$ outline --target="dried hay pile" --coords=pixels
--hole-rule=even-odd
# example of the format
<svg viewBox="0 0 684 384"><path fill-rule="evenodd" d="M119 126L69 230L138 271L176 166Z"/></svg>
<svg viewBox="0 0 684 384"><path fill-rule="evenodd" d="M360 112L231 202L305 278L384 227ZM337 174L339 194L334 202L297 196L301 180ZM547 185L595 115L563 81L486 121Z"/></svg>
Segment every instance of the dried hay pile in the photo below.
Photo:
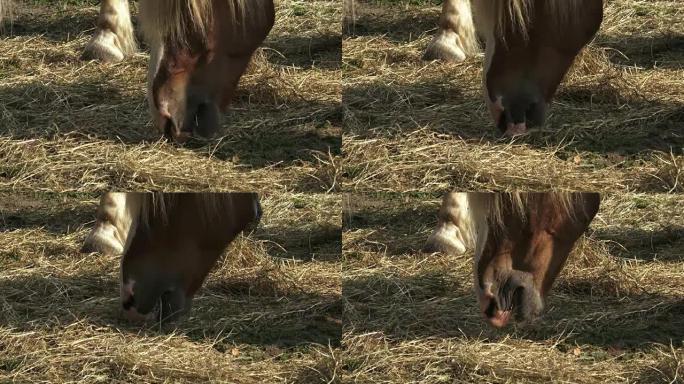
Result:
<svg viewBox="0 0 684 384"><path fill-rule="evenodd" d="M578 59L553 104L546 128L514 140L500 138L481 99L481 56L458 64L420 61L441 11L438 1L369 0L355 2L353 23L347 24L343 47L345 124L344 151L345 189L353 192L344 200L343 230L345 321L343 358L350 382L378 383L545 382L582 383L624 382L675 383L684 379L684 50L684 10L678 1L607 0L606 18L600 34ZM588 234L577 246L550 296L546 315L538 325L495 331L482 322L472 288L472 253L459 257L422 254L419 250L435 224L441 193L450 190L595 190L604 192L602 207Z"/></svg>
<svg viewBox="0 0 684 384"><path fill-rule="evenodd" d="M278 1L279 23L241 83L237 99L225 120L225 136L218 141L196 142L183 148L158 140L159 135L151 129L145 97L146 51L123 63L105 64L78 60L91 33L98 12L97 1L15 1L12 24L6 25L0 41L0 382L233 382L238 383L330 381L339 372L338 351L341 330L340 201L326 191L336 189L341 130L340 95L340 32L341 6L333 1ZM119 259L95 254L82 255L77 252L92 224L99 194L109 190L260 190L265 213L260 228L233 243L198 295L192 313L174 328L141 327L127 324L119 315L118 288Z"/></svg>

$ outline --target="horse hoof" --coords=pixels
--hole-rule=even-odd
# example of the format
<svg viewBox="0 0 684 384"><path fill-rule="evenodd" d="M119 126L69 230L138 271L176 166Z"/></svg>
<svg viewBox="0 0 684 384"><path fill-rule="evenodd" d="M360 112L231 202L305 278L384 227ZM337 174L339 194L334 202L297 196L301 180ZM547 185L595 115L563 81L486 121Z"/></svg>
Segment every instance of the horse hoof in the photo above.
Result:
<svg viewBox="0 0 684 384"><path fill-rule="evenodd" d="M98 253L109 256L119 255L123 253L123 247L117 240L112 238L106 234L104 234L99 231L93 231L86 239L80 250L80 253Z"/></svg>
<svg viewBox="0 0 684 384"><path fill-rule="evenodd" d="M466 58L466 54L456 43L454 38L447 38L443 36L436 36L425 51L422 59L426 61L431 61L436 60L448 62L457 63L464 61Z"/></svg>
<svg viewBox="0 0 684 384"><path fill-rule="evenodd" d="M465 245L461 242L457 240L452 239L443 235L439 233L435 233L430 236L421 250L426 253L440 253L448 255L461 255L465 253L466 249Z"/></svg>
<svg viewBox="0 0 684 384"><path fill-rule="evenodd" d="M98 31L86 46L82 55L81 54L81 59L86 61L95 60L109 63L122 61L124 58L123 52L117 46L118 38L112 31L103 30L105 31Z"/></svg>

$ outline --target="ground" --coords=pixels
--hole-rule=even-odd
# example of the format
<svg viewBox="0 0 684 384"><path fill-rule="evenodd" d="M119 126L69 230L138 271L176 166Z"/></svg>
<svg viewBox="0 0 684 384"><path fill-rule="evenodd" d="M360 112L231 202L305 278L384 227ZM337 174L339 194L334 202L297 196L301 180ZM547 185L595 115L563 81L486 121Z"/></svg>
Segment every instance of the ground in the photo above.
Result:
<svg viewBox="0 0 684 384"><path fill-rule="evenodd" d="M242 83L236 100L225 120L225 136L218 140L191 143L182 147L159 140L159 134L152 129L145 99L145 80L148 55L144 49L122 64L103 64L78 60L92 32L98 11L97 1L15 1L12 23L5 25L0 40L0 382L242 382L329 382L339 373L339 344L341 332L340 199L330 192L338 187L336 164L340 155L341 111L340 59L341 5L336 1L278 1L278 23ZM79 249L92 224L100 194L112 190L222 191L244 190L261 192L264 216L260 227L235 241L199 293L191 314L170 328L131 326L120 317L118 299L118 257L79 254Z"/></svg>
<svg viewBox="0 0 684 384"><path fill-rule="evenodd" d="M426 195L376 193L372 194L351 194L344 200L343 231L344 274L343 279L344 315L343 360L349 382L371 383L544 382L582 383L659 383L680 382L684 365L684 223L684 200L681 196L636 194L604 196L599 213L586 236L580 240L549 296L545 314L536 324L496 330L487 325L481 317L472 286L472 253L456 256L422 253L419 249L435 225L440 199Z"/></svg>
<svg viewBox="0 0 684 384"><path fill-rule="evenodd" d="M684 26L683 9L677 1L608 0L602 31L578 59L552 106L548 124L542 129L515 140L501 138L490 119L481 97L481 55L456 65L420 60L434 30L440 9L439 1L411 0L356 1L343 39L344 169L343 235L344 361L348 381L368 383L541 382L601 383L606 382L674 383L684 379L684 165ZM435 225L441 194L451 190L590 190L603 192L602 206L587 235L579 243L549 297L546 314L538 324L495 331L482 323L472 288L472 254L453 256L420 253L420 248Z"/></svg>
<svg viewBox="0 0 684 384"><path fill-rule="evenodd" d="M6 25L0 40L0 382L295 382L299 383L618 382L677 383L684 377L684 171L684 19L679 1L607 0L605 25L596 39L577 61L552 106L547 127L515 140L499 138L480 96L481 56L457 65L419 60L434 30L440 7L437 0L358 0L343 30L341 0L277 0L278 23L242 83L235 102L226 117L224 138L178 146L160 141L150 122L145 101L146 50L117 65L78 60L93 29L97 0L26 0L15 5L12 24ZM137 327L124 322L118 314L118 257L77 253L92 223L99 195L109 190L255 190L261 192L264 216L261 226L235 241L199 293L191 315L170 327ZM545 315L536 325L493 330L480 319L472 289L472 253L457 257L419 252L434 225L441 194L449 190L597 190L604 194L601 209L586 236L580 241L550 295Z"/></svg>
<svg viewBox="0 0 684 384"><path fill-rule="evenodd" d="M562 189L649 193L683 192L684 152L684 23L680 1L607 0L604 24L595 41L579 58L551 106L548 124L543 129L516 140L503 139L492 123L481 96L481 55L456 65L422 61L421 57L435 29L440 7L427 1L357 1L354 22L347 25L343 45L344 155L344 186L355 191L424 192L433 193L453 189L471 190L502 189Z"/></svg>

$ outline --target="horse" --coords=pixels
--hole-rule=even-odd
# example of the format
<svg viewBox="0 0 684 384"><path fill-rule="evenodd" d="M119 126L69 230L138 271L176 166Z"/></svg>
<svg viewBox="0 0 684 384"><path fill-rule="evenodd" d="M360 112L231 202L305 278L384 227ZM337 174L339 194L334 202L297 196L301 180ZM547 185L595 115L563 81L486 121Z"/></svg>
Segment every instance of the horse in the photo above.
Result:
<svg viewBox="0 0 684 384"><path fill-rule="evenodd" d="M182 144L194 136L213 137L219 132L221 112L227 108L233 97L239 80L244 73L254 53L270 32L275 22L275 12L273 0L140 0L140 26L151 51L147 82L147 97L154 125L166 137ZM128 0L102 0L95 33L85 48L81 58L113 62L120 61L136 52L137 48L129 7ZM0 0L0 11L8 7L3 5Z"/></svg>
<svg viewBox="0 0 684 384"><path fill-rule="evenodd" d="M441 60L459 62L479 51L476 30L485 42L485 51L483 77L483 90L484 98L495 124L501 132L508 136L526 134L528 127L541 126L545 120L547 106L554 96L560 83L579 53L593 38L599 29L603 19L603 0L444 0L436 34L422 57L427 60Z"/></svg>
<svg viewBox="0 0 684 384"><path fill-rule="evenodd" d="M599 193L459 193L453 192L444 196L438 216L437 226L426 242L423 250L427 252L439 252L458 255L474 248L474 286L481 314L488 323L497 328L505 327L512 320L530 324L542 314L545 300L555 280L561 271L575 243L586 230L597 213L600 205Z"/></svg>
<svg viewBox="0 0 684 384"><path fill-rule="evenodd" d="M95 225L87 237L81 252L88 253L96 251L112 254L121 254L120 283L120 296L123 313L128 320L136 322L147 321L169 322L190 311L193 297L220 256L234 239L242 232L258 224L262 214L258 196L254 193L107 193L102 197L97 211Z"/></svg>

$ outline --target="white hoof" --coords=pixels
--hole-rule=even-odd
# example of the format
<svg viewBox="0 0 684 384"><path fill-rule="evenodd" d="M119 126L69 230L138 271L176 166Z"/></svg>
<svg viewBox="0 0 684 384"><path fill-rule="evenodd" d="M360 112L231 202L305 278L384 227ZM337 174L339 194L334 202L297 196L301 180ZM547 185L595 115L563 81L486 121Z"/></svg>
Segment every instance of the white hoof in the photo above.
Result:
<svg viewBox="0 0 684 384"><path fill-rule="evenodd" d="M459 229L454 224L450 224L439 227L435 230L428 239L422 250L429 253L439 252L450 255L461 255L465 253L467 249L465 245Z"/></svg>
<svg viewBox="0 0 684 384"><path fill-rule="evenodd" d="M119 255L123 253L124 249L123 244L118 240L116 228L110 224L102 224L104 225L99 225L93 229L87 237L81 250L81 253L88 253L97 252L106 255Z"/></svg>
<svg viewBox="0 0 684 384"><path fill-rule="evenodd" d="M466 55L463 49L459 46L460 40L459 36L456 33L449 31L443 33L439 33L435 37L426 50L423 59L428 61L435 60L450 62L461 62L466 59Z"/></svg>
<svg viewBox="0 0 684 384"><path fill-rule="evenodd" d="M98 30L90 41L86 46L81 58L84 60L96 60L104 62L118 62L124 60L124 54L120 48L119 39L115 33L109 30Z"/></svg>

